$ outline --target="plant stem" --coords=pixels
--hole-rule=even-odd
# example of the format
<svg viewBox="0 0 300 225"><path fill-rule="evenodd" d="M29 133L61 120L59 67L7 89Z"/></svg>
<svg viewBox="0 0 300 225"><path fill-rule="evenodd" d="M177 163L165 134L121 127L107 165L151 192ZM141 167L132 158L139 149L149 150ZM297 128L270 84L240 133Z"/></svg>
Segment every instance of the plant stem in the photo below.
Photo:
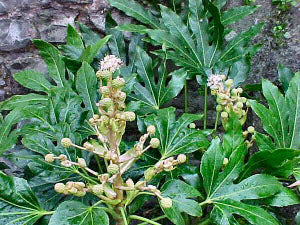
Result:
<svg viewBox="0 0 300 225"><path fill-rule="evenodd" d="M184 92L185 106L185 113L188 113L188 95L187 84L187 80L185 80L184 85Z"/></svg>
<svg viewBox="0 0 300 225"><path fill-rule="evenodd" d="M205 85L204 96L204 126L203 124L204 129L206 129L207 119L207 90L208 92L207 87L207 85Z"/></svg>
<svg viewBox="0 0 300 225"><path fill-rule="evenodd" d="M206 225L210 224L210 219L208 218L203 219L205 220L199 221L201 222L197 224L199 225Z"/></svg>
<svg viewBox="0 0 300 225"><path fill-rule="evenodd" d="M157 225L161 225L161 224L156 222L140 216L134 215L129 216L130 219L133 219L143 221L150 224Z"/></svg>
<svg viewBox="0 0 300 225"><path fill-rule="evenodd" d="M218 123L220 112L217 112L216 117L214 129L216 132Z"/></svg>
<svg viewBox="0 0 300 225"><path fill-rule="evenodd" d="M99 170L99 171L102 175L104 173L101 166L99 159L99 156L97 155L95 155L96 160Z"/></svg>
<svg viewBox="0 0 300 225"><path fill-rule="evenodd" d="M162 216L157 217L153 219L150 220L154 221L158 221L162 219L167 218L167 216L166 215L162 215ZM142 222L144 223L140 223L139 225L145 225L149 224L146 222Z"/></svg>
<svg viewBox="0 0 300 225"><path fill-rule="evenodd" d="M124 209L125 208L120 207L121 214L124 222L124 225L128 225L127 219L126 216Z"/></svg>

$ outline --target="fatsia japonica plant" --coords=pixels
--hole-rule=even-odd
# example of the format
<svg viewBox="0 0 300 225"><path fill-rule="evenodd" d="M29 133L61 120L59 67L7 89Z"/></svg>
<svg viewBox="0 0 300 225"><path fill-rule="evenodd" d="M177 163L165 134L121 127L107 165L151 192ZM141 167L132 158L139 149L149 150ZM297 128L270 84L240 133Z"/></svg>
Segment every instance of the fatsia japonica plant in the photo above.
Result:
<svg viewBox="0 0 300 225"><path fill-rule="evenodd" d="M188 225L221 224L285 225L294 222L283 214L280 208L300 203L298 192L300 149L299 143L300 77L281 64L278 69L281 86L277 87L267 80L262 81L262 93L266 101L254 100L239 85L246 79L250 64L250 59L260 45L251 46L249 42L261 29L261 23L224 44L224 36L230 32L229 25L254 12L256 6L245 6L223 11L226 0L204 1L162 1L163 5L158 5L156 1L144 1L150 8L144 8L137 1L109 0L111 4L144 24L132 24L118 25L108 12L106 18L106 36L102 38L83 24L78 23L79 31L68 25L66 43L57 47L40 40L33 40L47 65L49 77L35 71L23 71L14 75L15 81L35 92L24 95L18 95L0 103L0 109L4 116L0 116L0 153L20 169L19 173L9 170L0 171L0 224L73 225L114 224L118 225L147 224L161 225L165 224ZM216 101L215 125L202 130L197 127L198 121L206 120L206 114L181 114L173 107L163 107L181 92L187 79L195 78ZM262 129L257 128L251 119L251 110L261 118ZM136 33L126 40L120 29ZM169 69L170 60L176 64L176 69ZM162 48L151 52L153 46Z"/></svg>

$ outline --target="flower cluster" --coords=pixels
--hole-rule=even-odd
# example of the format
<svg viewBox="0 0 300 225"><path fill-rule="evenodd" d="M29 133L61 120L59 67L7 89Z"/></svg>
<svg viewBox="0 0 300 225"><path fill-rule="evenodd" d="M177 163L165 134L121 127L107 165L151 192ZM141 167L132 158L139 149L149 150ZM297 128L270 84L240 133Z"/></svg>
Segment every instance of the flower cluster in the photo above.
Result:
<svg viewBox="0 0 300 225"><path fill-rule="evenodd" d="M159 198L162 206L167 208L172 206L172 199L162 197L160 192L154 185L146 185L149 177L146 173L145 178L135 183L130 179L123 181L122 175L131 168L136 161L150 148L158 148L160 145L160 140L156 138L151 138L156 132L155 126L148 126L147 133L141 136L137 144L126 152L121 154L119 147L124 134L127 122L134 121L136 117L134 112L125 111L126 107L125 103L126 95L122 90L125 84L125 80L120 77L113 78L113 74L122 64L121 60L113 56L106 56L101 62L101 68L97 71L96 75L99 79L100 83L99 91L101 95L100 101L96 104L98 108L99 113L94 115L89 119L89 123L93 130L98 140L90 139L81 146L74 144L70 138L62 138L61 145L66 148L72 147L93 153L97 157L101 158L106 166L106 171L95 171L88 167L84 158L77 158L76 162L71 161L67 156L62 154L58 156L51 154L45 155L45 160L50 163L54 163L55 160L59 161L62 166L67 167L73 167L83 171L86 175L90 174L92 178L86 179L87 183L70 181L65 184L58 182L55 186L56 191L65 195L72 194L76 196L83 196L88 192L94 194L106 204L113 206L118 215L118 206L129 205L140 192L150 192ZM179 155L176 160L172 157L158 162L154 167L154 173L151 178L159 172L173 170L175 166L186 161L186 155Z"/></svg>
<svg viewBox="0 0 300 225"><path fill-rule="evenodd" d="M246 98L241 96L243 92L243 88L233 88L233 79L227 79L226 81L226 76L222 75L212 75L208 81L208 85L211 89L211 94L217 96L217 102L218 104L216 108L217 112L221 113L222 123L226 123L228 119L231 112L233 112L237 115L240 120L241 124L245 123L247 116L248 109L250 106Z"/></svg>

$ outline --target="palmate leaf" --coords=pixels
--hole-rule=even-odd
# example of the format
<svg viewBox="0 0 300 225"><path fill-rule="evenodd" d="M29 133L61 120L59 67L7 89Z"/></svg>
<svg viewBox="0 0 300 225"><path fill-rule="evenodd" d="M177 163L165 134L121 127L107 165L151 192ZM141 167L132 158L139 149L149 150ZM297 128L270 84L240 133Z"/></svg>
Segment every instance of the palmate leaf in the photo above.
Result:
<svg viewBox="0 0 300 225"><path fill-rule="evenodd" d="M40 205L38 200L33 192L28 185L26 180L21 178L13 177L8 176L1 172L0 173L0 223L4 224L23 225L21 224L31 225L35 224L42 216L49 213L42 209Z"/></svg>
<svg viewBox="0 0 300 225"><path fill-rule="evenodd" d="M139 114L144 114L153 112L157 110L173 98L179 94L183 87L187 74L184 70L177 70L167 75L165 69L165 65L162 61L162 64L158 71L159 73L159 78L157 82L155 80L154 68L152 60L146 52L139 47L137 47L135 65L137 69L138 76L142 83L136 82L133 88L133 94L129 94L129 98L135 101L130 103L132 105L128 107L137 106L136 110L138 110ZM167 78L170 77L170 80L167 84Z"/></svg>
<svg viewBox="0 0 300 225"><path fill-rule="evenodd" d="M56 224L65 225L83 225L81 224L90 225L100 224L103 225L109 225L109 218L105 211L99 207L89 207L80 202L76 201L66 201L62 203L61 203L54 213L51 217L49 224L50 225L58 225Z"/></svg>
<svg viewBox="0 0 300 225"><path fill-rule="evenodd" d="M300 74L296 74L291 80L289 86L284 97L278 88L269 81L265 80L262 81L262 85L263 93L267 101L269 108L267 108L261 104L260 104L255 101L250 101L251 106L254 111L261 119L263 126L264 130L272 137L277 148L283 148L300 149Z"/></svg>
<svg viewBox="0 0 300 225"><path fill-rule="evenodd" d="M243 180L235 185L234 181L237 179L243 168L244 160L246 153L246 148L244 144L234 150L229 158L229 162L222 170L224 155L219 139L214 139L209 148L205 153L202 158L200 171L203 178L203 186L206 193L206 202L212 204L214 207L210 217L212 221L218 224L235 224L234 214L240 215L253 224L280 224L277 220L260 207L246 204L245 200L263 199L275 195L280 192L283 188L276 178L269 175L257 174Z"/></svg>
<svg viewBox="0 0 300 225"><path fill-rule="evenodd" d="M180 180L169 180L162 186L161 190L161 194L163 197L167 197L171 198L173 203L171 208L165 208L161 207L163 211L174 224L178 225L182 225L186 224L181 214L183 212L184 212L192 216L200 217L202 214L202 210L200 205L196 201L190 198L195 198L201 196L201 193L196 190L196 189Z"/></svg>
<svg viewBox="0 0 300 225"><path fill-rule="evenodd" d="M176 120L175 115L175 108L169 107L171 108L162 109L157 111L157 115L150 115L145 118L145 122L146 126L153 125L156 127L155 137L159 138L161 142L159 149L161 156L161 160L174 155L189 153L196 151L200 149L206 149L209 143L205 135L202 131L197 130L188 128L188 125L194 121L202 119L202 115L187 114L183 114L180 118Z"/></svg>
<svg viewBox="0 0 300 225"><path fill-rule="evenodd" d="M12 111L3 119L1 115L0 126L0 156L6 150L14 146L15 145L17 140L18 134L17 135L18 130L15 130L11 132L13 126L21 120L22 120L24 116L23 116L21 111L18 109L16 109Z"/></svg>
<svg viewBox="0 0 300 225"><path fill-rule="evenodd" d="M173 60L175 64L184 68L191 76L198 75L205 79L201 83L204 84L207 77L213 72L215 73L222 72L235 80L235 85L241 84L247 77L246 75L249 71L249 55L250 49L248 48L249 40L257 34L262 29L262 24L255 25L249 30L239 35L231 41L225 46L222 44L224 37L223 33L224 27L222 26L231 24L254 12L256 7L249 6L241 7L237 9L228 10L222 14L219 9L223 7L226 1L211 2L206 0L201 1L191 0L188 2L189 14L187 24L181 16L165 6L160 5L161 13L160 24L158 25L149 22L153 15L150 10L140 9L143 7L135 2L130 2L133 8L142 10L136 10L140 13L133 13L127 7L127 1L121 0L110 0L110 4L150 27L139 27L141 33L147 33L152 40L151 44L164 45L169 49L167 53L167 58ZM137 25L130 25L126 24L118 28L134 32L139 32ZM161 55L159 51L155 51L156 55ZM213 18L213 26L209 21ZM237 77L236 71L240 71ZM227 70L232 67L233 70Z"/></svg>

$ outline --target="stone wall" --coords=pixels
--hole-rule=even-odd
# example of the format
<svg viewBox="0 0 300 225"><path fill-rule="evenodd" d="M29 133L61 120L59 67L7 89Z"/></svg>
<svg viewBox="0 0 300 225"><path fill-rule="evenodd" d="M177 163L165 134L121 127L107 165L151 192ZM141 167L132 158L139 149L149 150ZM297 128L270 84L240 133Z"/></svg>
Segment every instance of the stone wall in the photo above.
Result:
<svg viewBox="0 0 300 225"><path fill-rule="evenodd" d="M56 44L64 42L66 33L66 27L69 23L74 25L77 20L102 33L104 29L105 12L110 9L108 4L105 0L0 0L0 101L5 99L14 94L19 94L28 91L23 89L12 79L12 75L19 71L27 69L36 69L46 74L46 67L30 40L37 38ZM248 17L235 25L235 30L238 32L246 29L252 24L264 21L265 25L264 31L256 38L255 42L264 42L265 44L253 60L253 65L248 82L259 82L263 76L272 80L276 80L276 72L277 64L281 62L295 71L300 69L300 49L299 40L300 26L297 22L300 17L299 7L294 7L283 15L278 16L278 10L271 4L272 0L258 0L256 3L262 5L254 15ZM283 44L279 46L274 39L272 33L272 29L277 20L287 24L287 28L288 32L283 40ZM190 103L192 111L202 107L201 100L198 99L197 87L191 89L189 94L193 97ZM227 8L243 4L244 0L228 0ZM128 17L120 16L116 9L112 11L115 18L121 22L128 21ZM234 31L231 35L235 35Z"/></svg>

